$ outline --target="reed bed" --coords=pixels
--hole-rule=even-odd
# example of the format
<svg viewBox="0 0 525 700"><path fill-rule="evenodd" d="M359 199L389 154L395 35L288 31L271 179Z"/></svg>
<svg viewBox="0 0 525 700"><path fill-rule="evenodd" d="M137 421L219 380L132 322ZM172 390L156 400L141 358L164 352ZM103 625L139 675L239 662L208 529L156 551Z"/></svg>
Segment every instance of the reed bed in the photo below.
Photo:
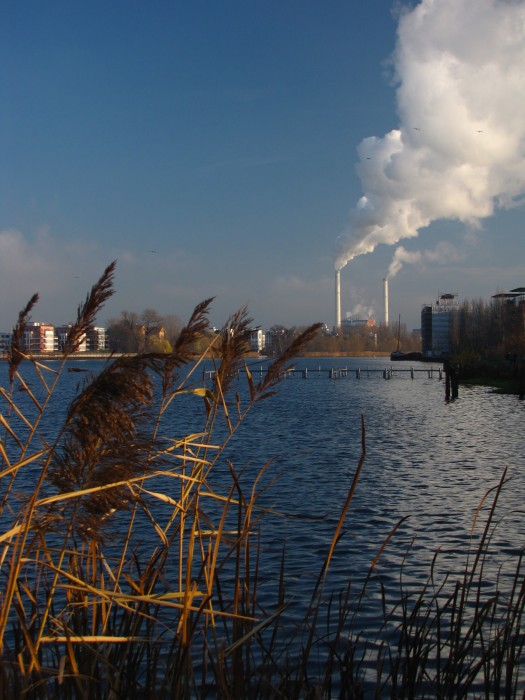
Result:
<svg viewBox="0 0 525 700"><path fill-rule="evenodd" d="M400 570L397 594L393 597L381 578L381 556L403 521L392 529L372 562L366 584L329 594L325 585L366 456L365 427L362 423L362 455L302 618L290 621L284 542L280 572L269 595L260 596L265 509L259 504L271 465L263 465L257 477L247 484L242 469L224 455L249 411L273 394L291 361L319 330L318 324L308 329L271 365L261 382L255 382L245 361L251 322L244 308L234 314L201 354L195 352L207 330L211 298L198 305L170 354L148 353L109 360L95 377L88 377L65 411L63 421L51 437L44 428L69 358L77 349L85 330L112 294L115 263L110 264L81 305L58 367L38 362L22 350L22 337L38 295L20 312L7 356L9 385L1 388L0 495L0 646L0 698L250 698L471 697L516 697L523 692L523 614L525 598L522 551L513 559L513 575L486 584L485 568L494 532L500 525L495 509L507 479L506 474L480 509L472 544L461 576L439 575L437 554L427 584L414 591L405 584ZM359 616L373 597L379 601L383 622L375 639L365 638ZM198 420L193 431L177 431L177 406L186 411L190 401ZM205 359L214 363L213 386L203 385L200 369ZM25 380L20 364L30 364L39 387ZM241 395L233 381L242 366L247 388ZM220 468L221 479L210 478Z"/></svg>

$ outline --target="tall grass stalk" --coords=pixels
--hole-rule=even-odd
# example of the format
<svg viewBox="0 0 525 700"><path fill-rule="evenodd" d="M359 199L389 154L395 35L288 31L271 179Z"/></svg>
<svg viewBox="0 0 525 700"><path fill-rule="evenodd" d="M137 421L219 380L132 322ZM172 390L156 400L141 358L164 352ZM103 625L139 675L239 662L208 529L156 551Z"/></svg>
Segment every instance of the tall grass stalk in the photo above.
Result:
<svg viewBox="0 0 525 700"><path fill-rule="evenodd" d="M54 401L85 332L113 291L114 263L110 264L80 306L58 367L39 362L22 350L22 338L38 295L21 311L7 356L9 385L0 389L0 578L0 698L269 698L458 697L483 687L487 697L513 697L523 685L523 631L524 587L521 555L510 587L485 588L484 570L497 524L495 510L506 476L497 487L481 534L460 578L438 577L436 557L427 583L414 593L403 585L403 571L399 571L399 595L392 599L381 579L381 555L404 521L392 528L374 557L364 586L351 583L338 593L328 593L330 570L366 457L365 425L362 421L362 455L301 619L289 617L285 544L272 596L260 594L265 509L262 502L272 464L264 465L250 484L225 451L251 409L274 393L292 360L319 330L313 325L269 365L266 376L256 383L246 360L251 322L244 307L232 315L219 335L210 334L205 352L195 352L208 330L209 298L197 306L170 354L147 353L111 359L81 386L51 437L46 422L57 409ZM381 601L384 621L376 639L368 639L360 625L361 613L374 595ZM202 381L204 362L213 364L213 384ZM240 368L247 384L241 391L236 380Z"/></svg>

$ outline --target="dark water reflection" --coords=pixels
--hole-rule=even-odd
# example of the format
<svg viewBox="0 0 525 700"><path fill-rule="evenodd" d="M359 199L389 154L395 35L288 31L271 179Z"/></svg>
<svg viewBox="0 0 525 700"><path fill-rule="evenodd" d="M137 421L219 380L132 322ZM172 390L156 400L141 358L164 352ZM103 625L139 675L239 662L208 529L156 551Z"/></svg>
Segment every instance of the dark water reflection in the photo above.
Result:
<svg viewBox="0 0 525 700"><path fill-rule="evenodd" d="M393 525L402 517L408 517L395 538L406 543L414 537L420 561L438 548L451 551L467 542L479 502L487 490L497 485L506 465L510 481L504 491L506 522L523 543L521 508L525 477L525 456L522 445L525 404L510 396L498 395L483 387L462 387L458 401L444 401L444 381L439 379L438 365L430 378L428 364L414 363L414 380L404 363L395 363L392 379L385 380L380 369L393 366L380 358L298 360L295 366L309 368L307 380L297 374L281 383L277 394L255 406L226 453L238 472L245 468L245 479L251 479L269 459L275 460L266 477L278 481L261 498L261 502L285 513L315 516L316 520L270 519L265 524L266 537L292 540L289 556L300 561L317 559L331 537L359 461L361 450L361 418L363 414L366 433L366 458L358 488L347 516L345 534L339 547L339 557L347 570L347 555L364 562L370 559ZM46 439L52 439L69 403L91 373L100 371L102 362L85 361L76 365L86 371L81 374L64 372L42 429ZM164 429L168 437L181 436L187 430L200 428L201 404L191 397L183 404L178 400L171 415L167 415ZM318 367L351 368L347 376L334 380L314 370ZM38 381L27 366L28 384L42 396ZM242 378L234 389L243 392ZM252 366L256 381L259 363ZM361 368L360 380L355 377L355 368ZM223 462L215 477L220 481ZM2 363L0 370L6 374L6 365ZM29 401L27 411L35 413Z"/></svg>
<svg viewBox="0 0 525 700"><path fill-rule="evenodd" d="M325 557L361 455L361 415L366 427L366 457L359 485L348 512L343 533L330 570L329 587L335 591L352 581L362 582L377 551L392 528L402 518L406 518L381 557L377 569L386 587L399 588L399 572L402 565L405 586L417 585L426 580L434 553L440 549L439 563L444 570L461 572L476 511L485 492L497 485L507 466L509 481L503 491L499 524L491 543L502 558L513 561L525 542L523 495L525 491L525 455L523 449L524 403L511 396L498 395L483 387L461 387L459 400L446 403L444 381L439 379L437 367L430 377L428 365L416 363L414 380L406 366L395 367L391 380L383 379L384 359L300 359L295 367L309 367L307 380L298 375L281 383L277 394L255 407L225 454L242 476L247 489L262 466L273 458L264 483L276 478L277 482L260 496L260 504L297 517L265 516L262 523L261 584L260 595L270 606L274 598L282 547L286 543L288 592L294 599L290 614L299 614L306 604ZM56 421L77 389L82 376L64 374L61 393L55 409ZM191 426L187 419L196 403L188 400L185 411L168 416L169 435L180 435ZM380 617L373 591L363 604L361 624L376 625ZM336 380L314 370L318 367L361 368L360 380L353 372ZM212 478L219 487L227 469L223 461ZM100 363L86 363L84 368L99 371ZM51 437L57 422L44 428ZM498 569L486 573L496 581ZM241 380L235 388L243 392Z"/></svg>
<svg viewBox="0 0 525 700"><path fill-rule="evenodd" d="M351 375L334 381L310 372L307 380L297 378L284 382L278 394L254 412L246 423L240 443L243 451L235 454L236 462L249 459L259 464L270 456L276 456L280 482L273 495L276 506L282 510L323 514L329 530L337 520L358 462L361 450L361 413L365 419L367 453L359 487L347 517L348 542L380 540L398 518L409 516L402 531L416 537L419 545L433 551L437 547L455 546L458 538L468 538L478 503L487 490L497 484L506 465L512 480L504 492L508 510L522 507L525 458L522 450L523 404L513 397L496 395L486 388L462 388L459 400L448 403L444 401L444 386L436 372L431 379L422 371L412 380L409 372L396 371L392 379L385 381L380 373L366 374L365 367L381 368L381 361L351 359L343 364L363 367L360 381Z"/></svg>

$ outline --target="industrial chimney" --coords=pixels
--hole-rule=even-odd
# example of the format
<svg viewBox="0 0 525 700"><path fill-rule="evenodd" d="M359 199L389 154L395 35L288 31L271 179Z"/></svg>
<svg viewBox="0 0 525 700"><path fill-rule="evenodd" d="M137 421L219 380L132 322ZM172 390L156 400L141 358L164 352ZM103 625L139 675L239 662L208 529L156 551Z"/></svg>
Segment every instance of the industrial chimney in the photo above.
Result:
<svg viewBox="0 0 525 700"><path fill-rule="evenodd" d="M335 331L338 332L341 326L341 312L340 289L340 270L336 270L335 277Z"/></svg>
<svg viewBox="0 0 525 700"><path fill-rule="evenodd" d="M389 310L388 287L388 277L384 277L384 323L388 328L389 320Z"/></svg>

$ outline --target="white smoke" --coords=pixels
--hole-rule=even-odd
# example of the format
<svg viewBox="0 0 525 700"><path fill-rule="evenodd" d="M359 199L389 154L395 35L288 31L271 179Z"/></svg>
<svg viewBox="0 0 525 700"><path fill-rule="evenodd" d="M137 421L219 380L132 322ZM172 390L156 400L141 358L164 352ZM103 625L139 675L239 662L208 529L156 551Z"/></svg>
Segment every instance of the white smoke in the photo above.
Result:
<svg viewBox="0 0 525 700"><path fill-rule="evenodd" d="M362 303L358 303L353 306L351 310L345 312L345 319L369 319L373 318L374 314L374 309L370 306Z"/></svg>
<svg viewBox="0 0 525 700"><path fill-rule="evenodd" d="M408 251L402 246L397 247L389 267L387 277L392 278L396 275L405 264L424 264L427 262L442 264L460 260L463 256L453 245L446 242L440 242L434 249L422 251Z"/></svg>
<svg viewBox="0 0 525 700"><path fill-rule="evenodd" d="M336 241L335 268L340 269L356 256L371 252L381 243L393 245L403 239L416 237L421 229L438 219L455 219L472 226L479 226L481 219L492 215L497 208L508 208L522 203L525 191L525 0L422 0L420 4L399 18L397 46L394 57L397 82L397 105L401 126L382 137L365 138L358 147L360 161L357 167L364 193L351 214L349 225Z"/></svg>

